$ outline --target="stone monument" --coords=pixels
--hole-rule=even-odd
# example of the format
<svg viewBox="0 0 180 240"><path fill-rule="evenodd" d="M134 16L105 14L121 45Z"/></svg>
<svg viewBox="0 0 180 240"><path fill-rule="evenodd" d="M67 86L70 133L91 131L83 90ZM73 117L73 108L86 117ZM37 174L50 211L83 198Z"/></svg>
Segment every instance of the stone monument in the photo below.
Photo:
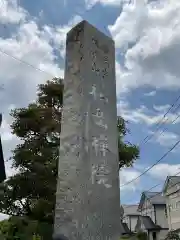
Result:
<svg viewBox="0 0 180 240"><path fill-rule="evenodd" d="M114 43L112 39L106 36L86 21L82 21L67 34L66 49L66 58L65 71L63 109L60 146L60 159L59 161L55 213L54 235L62 234L70 240L118 240L120 236L120 204L118 160L117 123L116 95L115 74L115 52Z"/></svg>

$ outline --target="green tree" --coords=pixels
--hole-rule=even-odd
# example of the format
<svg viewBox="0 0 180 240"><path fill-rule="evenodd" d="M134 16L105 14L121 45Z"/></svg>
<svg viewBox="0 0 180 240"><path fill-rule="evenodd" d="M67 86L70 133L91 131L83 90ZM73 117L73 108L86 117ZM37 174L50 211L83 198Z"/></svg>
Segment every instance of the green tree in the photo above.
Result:
<svg viewBox="0 0 180 240"><path fill-rule="evenodd" d="M19 170L18 174L7 179L4 183L0 185L1 196L0 201L0 212L14 216L26 216L30 219L33 219L48 223L52 225L53 221L56 187L57 167L59 150L59 146L61 127L61 117L63 102L63 80L56 78L38 86L37 100L35 103L31 103L28 107L12 110L11 115L14 119L14 120L11 126L13 135L14 133L21 141L12 152L13 167ZM119 136L119 167L130 166L139 157L139 149L135 145L124 143L124 138L128 132L125 121L119 116L117 125Z"/></svg>
<svg viewBox="0 0 180 240"><path fill-rule="evenodd" d="M178 234L178 233L173 230L172 230L170 231L169 231L165 239L166 240L180 240L180 238Z"/></svg>
<svg viewBox="0 0 180 240"><path fill-rule="evenodd" d="M51 230L47 231L47 226L50 230L49 225L40 223L36 220L30 220L26 217L25 216L23 217L11 217L8 219L0 222L0 239L5 240L16 240L14 239L21 240L39 240L42 238L39 236L43 235L47 237L42 239L47 239L47 240L51 239Z"/></svg>
<svg viewBox="0 0 180 240"><path fill-rule="evenodd" d="M118 136L118 141L119 159L119 169L123 168L124 167L129 167L133 165L134 161L138 159L139 157L139 147L135 145L130 143L131 142L125 143L124 138L130 132L126 125L127 125L127 121L126 121L121 117L119 116L117 120Z"/></svg>

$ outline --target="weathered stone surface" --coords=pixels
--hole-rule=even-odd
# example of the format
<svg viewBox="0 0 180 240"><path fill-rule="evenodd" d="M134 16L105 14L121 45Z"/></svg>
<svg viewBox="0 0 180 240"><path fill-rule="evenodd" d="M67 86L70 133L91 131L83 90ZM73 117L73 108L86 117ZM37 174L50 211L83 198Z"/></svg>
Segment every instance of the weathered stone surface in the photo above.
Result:
<svg viewBox="0 0 180 240"><path fill-rule="evenodd" d="M118 240L120 235L120 212L118 160L117 131L116 89L115 84L115 57L114 42L87 22L83 21L71 30L67 35L65 79L63 120L62 124L60 148L60 156L58 174L55 222L54 230L55 234L62 234L72 240Z"/></svg>

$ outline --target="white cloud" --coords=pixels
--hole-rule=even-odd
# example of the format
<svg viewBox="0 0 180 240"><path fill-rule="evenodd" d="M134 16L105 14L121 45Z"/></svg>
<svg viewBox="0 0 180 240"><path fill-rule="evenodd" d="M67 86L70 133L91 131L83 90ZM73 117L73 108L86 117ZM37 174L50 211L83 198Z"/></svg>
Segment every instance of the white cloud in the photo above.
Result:
<svg viewBox="0 0 180 240"><path fill-rule="evenodd" d="M55 47L60 53L61 57L63 57L64 59L65 53L65 49L66 35L71 29L73 27L77 24L82 21L82 18L79 16L77 15L73 17L66 25L62 26L58 26L53 28L48 26L46 26L44 27L45 35L49 40L53 41L54 45L55 43Z"/></svg>
<svg viewBox="0 0 180 240"><path fill-rule="evenodd" d="M50 45L53 39L55 47L60 50L60 54L64 57L66 34L76 23L82 20L80 16L76 16L70 20L68 24L52 28L45 25L40 29L35 21L29 14L29 13L19 6L18 5L16 0L5 1L4 1L4 15L0 15L0 23L19 23L12 35L6 38L4 36L0 38L1 65L0 66L0 85L4 83L4 89L0 95L1 103L0 110L3 114L3 121L1 131L2 142L5 161L11 156L11 151L19 141L11 133L10 126L12 119L9 115L11 108L20 107L24 107L36 99L37 84L42 83L49 79L51 79L55 76L59 77L63 77L64 73L63 69L60 68L57 62L57 56L54 52L54 46ZM5 162L7 177L15 173L15 172L11 167L11 162ZM16 60L20 58L20 61Z"/></svg>
<svg viewBox="0 0 180 240"><path fill-rule="evenodd" d="M152 92L145 93L144 96L151 97L151 96L155 96L156 95L156 91L150 91Z"/></svg>
<svg viewBox="0 0 180 240"><path fill-rule="evenodd" d="M136 180L131 183L127 184L127 183L136 178L141 174L140 172L134 169L123 168L120 172L119 174L120 178L120 186L123 186L121 187L120 188L121 192L128 191L133 191L137 190L138 182L139 184L139 179Z"/></svg>
<svg viewBox="0 0 180 240"><path fill-rule="evenodd" d="M162 146L168 147L172 147L179 139L179 136L176 134L172 132L163 132L161 135L161 131L157 132L156 132L153 139L154 142L154 140Z"/></svg>
<svg viewBox="0 0 180 240"><path fill-rule="evenodd" d="M36 94L36 88L38 83L45 82L48 78L52 78L54 76L64 76L62 71L55 62L55 58L52 47L47 40L43 36L44 32L40 31L37 26L35 22L32 21L27 23L23 23L19 28L17 33L10 38L0 38L0 50L8 54L1 54L1 58L3 59L2 63L1 61L0 82L5 84L5 89L3 93L3 102L7 108L11 104L20 106L24 106L31 100L35 98ZM23 61L33 65L36 68L32 68L32 67L15 60L13 57L15 57ZM47 71L45 72L39 71L38 68ZM21 91L21 94L18 93Z"/></svg>
<svg viewBox="0 0 180 240"><path fill-rule="evenodd" d="M141 0L139 1L134 1L134 4L125 4L121 13L113 25L109 26L109 29L114 39L119 52L124 52L124 56L125 60L124 65L126 67L121 69L121 75L123 80L121 80L122 88L120 84L117 89L118 93L125 91L129 91L134 88L148 86L157 88L176 89L180 87L180 71L177 59L179 58L180 52L180 17L179 19L180 12L180 1L178 0L171 1L165 0L159 4L159 1L154 1L154 4ZM129 44L131 44L132 48L129 48Z"/></svg>
<svg viewBox="0 0 180 240"><path fill-rule="evenodd" d="M56 61L57 56L55 56L53 47L50 44L49 37L47 36L46 27L40 29L34 20L27 20L31 18L26 11L17 5L16 0L7 1L3 1L7 8L6 22L19 23L13 33L6 38L4 36L0 38L1 63L0 68L0 85L4 83L4 89L0 93L0 97L1 103L0 110L3 114L3 120L1 129L1 133L4 156L6 161L11 155L11 151L19 141L10 133L10 125L12 121L11 117L9 116L9 112L12 107L24 107L36 99L37 84L42 83L55 76L63 77L63 69L60 68ZM11 162L5 162L7 177L15 173L15 172L11 167ZM2 20L2 16L0 13L0 22L6 21L4 16ZM64 38L64 33L62 33L62 38ZM28 64L30 65L22 63L24 62L30 63ZM21 60L19 62L16 58Z"/></svg>
<svg viewBox="0 0 180 240"><path fill-rule="evenodd" d="M135 123L144 123L150 126L155 124L159 122L161 122L163 123L163 127L161 129L164 127L164 124L172 123L172 121L176 119L178 114L180 114L180 112L176 113L177 114L171 113L170 113L164 118L164 111L163 107L161 112L159 108L159 113L149 110L146 106L142 105L139 108L133 109L130 108L127 102L121 101L119 101L117 105L118 113L118 114L126 120ZM180 122L180 118L179 118L173 123L176 124Z"/></svg>
<svg viewBox="0 0 180 240"><path fill-rule="evenodd" d="M0 41L1 62L0 69L0 85L4 83L4 90L2 91L0 96L1 102L0 110L3 114L3 121L1 130L1 134L4 156L5 160L8 160L11 155L11 151L19 142L19 140L11 134L10 126L12 119L9 115L11 108L21 107L25 107L36 98L37 84L42 83L49 79L51 79L55 76L59 77L63 77L64 73L63 69L61 69L57 63L57 56L54 52L54 46L50 45L52 39L56 48L60 51L60 55L64 57L66 34L73 26L82 20L80 16L76 16L70 20L68 24L52 28L45 25L40 29L35 21L24 9L17 5L16 0L10 0L9 2L5 1L7 13L12 13L10 21L6 17L6 22L19 23L15 31L7 38L1 36ZM16 172L11 166L12 162L6 161L5 163L7 178ZM4 20L0 17L0 22L3 22ZM20 58L20 61L16 60Z"/></svg>
<svg viewBox="0 0 180 240"><path fill-rule="evenodd" d="M178 175L180 175L180 164L176 164L172 165L167 163L162 163L160 164L159 164L153 167L148 173L149 175L153 177L161 180L165 180L167 176Z"/></svg>
<svg viewBox="0 0 180 240"><path fill-rule="evenodd" d="M167 104L168 105L154 105L153 107L156 111L160 112L164 112L164 113L168 111L168 110L171 106Z"/></svg>
<svg viewBox="0 0 180 240"><path fill-rule="evenodd" d="M27 13L24 9L19 6L18 5L16 0L2 0L0 3L0 22L3 24L9 24L7 23L15 24L21 22L19 21L24 21L27 14Z"/></svg>
<svg viewBox="0 0 180 240"><path fill-rule="evenodd" d="M129 0L85 0L86 8L89 9L91 8L98 3L103 4L101 5L114 6L118 6L124 3L129 2Z"/></svg>

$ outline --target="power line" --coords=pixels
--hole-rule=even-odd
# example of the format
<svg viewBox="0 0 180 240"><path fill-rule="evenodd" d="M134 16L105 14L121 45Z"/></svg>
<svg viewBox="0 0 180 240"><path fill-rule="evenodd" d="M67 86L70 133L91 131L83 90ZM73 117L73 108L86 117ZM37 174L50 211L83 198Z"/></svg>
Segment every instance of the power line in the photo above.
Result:
<svg viewBox="0 0 180 240"><path fill-rule="evenodd" d="M25 61L18 58L6 52L1 49L0 48L0 52L26 65L35 69L36 70L40 71L49 75L52 77L54 77L53 75L39 68L38 68L31 64L26 62ZM151 169L166 156L167 156L169 152L173 150L179 143L178 141L173 148L168 151L165 155L149 168L136 178L121 186L122 187L134 181L143 175ZM156 132L159 128L160 128L163 123L164 123L163 120L166 116L171 110L173 108L180 98L180 94L177 99L173 102L168 110L164 115L162 119L156 124L157 126ZM148 134L144 140L146 140L145 143L150 140L153 136L151 134L150 138ZM80 13L83 14L87 11L82 12L84 13Z"/></svg>
<svg viewBox="0 0 180 240"><path fill-rule="evenodd" d="M161 185L161 183L158 184L145 191L143 191L141 195L145 192L148 192L153 189L156 188L156 187ZM156 192L158 193L148 198L149 199L154 198L154 197L162 194L162 191L158 192ZM174 175L170 176L172 177L176 176L180 174L180 171L178 172ZM170 186L172 187L178 184L179 183L180 183L180 181L178 182L177 182L174 184ZM125 209L131 207L130 205L126 207L125 205ZM145 207L144 209L146 209Z"/></svg>
<svg viewBox="0 0 180 240"><path fill-rule="evenodd" d="M173 121L171 121L171 125L172 124L176 122L179 117L180 119L180 115L179 113ZM168 131L168 127L165 128L160 132L158 136L161 136L167 129ZM180 104L179 105L180 107ZM156 135L156 134L155 133L155 135Z"/></svg>
<svg viewBox="0 0 180 240"><path fill-rule="evenodd" d="M168 150L168 152L167 152L157 161L147 169L143 172L137 177L126 183L119 187L121 187L125 186L131 183L136 180L142 176L150 170L156 165L164 158L169 154L169 152L170 152L179 144L180 140L176 142L170 150ZM177 121L177 120L180 116L180 114L178 114L175 119L171 122L172 124ZM159 135L159 136L162 135L163 132L169 128L166 128L168 127L164 128L160 134ZM178 105L175 109L174 111L178 109L180 106L180 104L178 104ZM180 96L176 99L176 100L180 98ZM154 133L153 137L155 135Z"/></svg>
<svg viewBox="0 0 180 240"><path fill-rule="evenodd" d="M180 98L180 94L171 105L167 111L163 116L156 124L155 126L156 126L155 132L157 132L160 128L168 119L168 117L165 122L163 121L167 115L179 100ZM148 142L154 135L153 133L152 135L148 135L140 142L139 146L140 146ZM180 104L176 107L174 113L180 106Z"/></svg>
<svg viewBox="0 0 180 240"><path fill-rule="evenodd" d="M44 73L49 75L50 76L54 78L54 77L56 77L51 74L37 67L36 67L33 65L27 62L12 55L6 52L1 49L0 48L0 52L5 55L10 57L15 60L24 64L38 71L40 71Z"/></svg>
<svg viewBox="0 0 180 240"><path fill-rule="evenodd" d="M153 189L161 185L161 183L157 184L145 191L147 192L151 191ZM131 207L131 205L126 205L128 206L125 206L122 208L126 209ZM144 192L144 191L143 190L143 192Z"/></svg>
<svg viewBox="0 0 180 240"><path fill-rule="evenodd" d="M180 140L176 142L171 149L168 150L163 156L147 169L143 172L137 177L126 183L120 186L121 187L123 187L133 182L145 174L161 161L177 146L180 142ZM172 124L177 121L177 120L180 116L180 115L179 113L173 121L171 121ZM164 116L166 116L172 108L174 105L175 107L175 101L174 104L171 105L171 109L170 107L169 109ZM163 134L164 131L168 129L167 127L165 128L164 128L160 134L159 135L159 136ZM180 104L178 104L178 106L174 109L174 113L180 106ZM177 97L176 102L180 99L180 96L178 96L178 99ZM154 133L151 137L152 138L155 134L156 136L156 133ZM149 141L150 139L150 138L148 139Z"/></svg>
<svg viewBox="0 0 180 240"><path fill-rule="evenodd" d="M52 74L49 73L39 68L38 68L31 64L26 62L25 61L20 59L5 52L1 49L0 48L0 52L24 64L25 64L30 67L34 68L36 70L40 71L49 75L53 77ZM155 163L140 175L136 178L121 186L122 187L136 180L147 172L151 169L165 157L178 145L180 141L179 141L165 154L164 154L162 158L161 158ZM177 99L173 102L167 112L166 112L162 118L156 125L157 129L155 130L158 131L160 127L164 124L163 120L175 105L178 101L180 98L180 94ZM145 141L146 144L153 136L153 135L150 136L150 138L148 134L143 141ZM87 12L92 9L87 9L89 10L84 11L81 15ZM180 118L180 115L179 116Z"/></svg>
<svg viewBox="0 0 180 240"><path fill-rule="evenodd" d="M36 67L32 64L27 62L12 55L1 49L0 48L0 52L5 55L8 56L17 61L34 69L41 72L46 74L52 77L53 78L55 78L55 76L54 76L48 72L41 69L37 67ZM4 24L4 28L8 28L7 24ZM4 2L1 3L5 4Z"/></svg>
<svg viewBox="0 0 180 240"><path fill-rule="evenodd" d="M152 165L148 168L141 174L137 177L126 183L120 186L121 188L133 182L138 179L145 174L150 170L161 161L176 147L180 142L180 140L178 140L165 154Z"/></svg>
<svg viewBox="0 0 180 240"><path fill-rule="evenodd" d="M151 139L158 134L158 136L162 135L167 129L168 131L168 127L165 127L160 133L158 132L159 128L154 132L153 132L152 136L151 134L150 137L141 145L145 144ZM180 114L179 114L175 116L177 117L176 118L170 122L172 124L176 122L179 117L180 119ZM178 104L178 105L172 113L176 113L174 112L178 110L179 107L180 109L180 104ZM167 117L163 123L164 125L168 120L168 119Z"/></svg>

